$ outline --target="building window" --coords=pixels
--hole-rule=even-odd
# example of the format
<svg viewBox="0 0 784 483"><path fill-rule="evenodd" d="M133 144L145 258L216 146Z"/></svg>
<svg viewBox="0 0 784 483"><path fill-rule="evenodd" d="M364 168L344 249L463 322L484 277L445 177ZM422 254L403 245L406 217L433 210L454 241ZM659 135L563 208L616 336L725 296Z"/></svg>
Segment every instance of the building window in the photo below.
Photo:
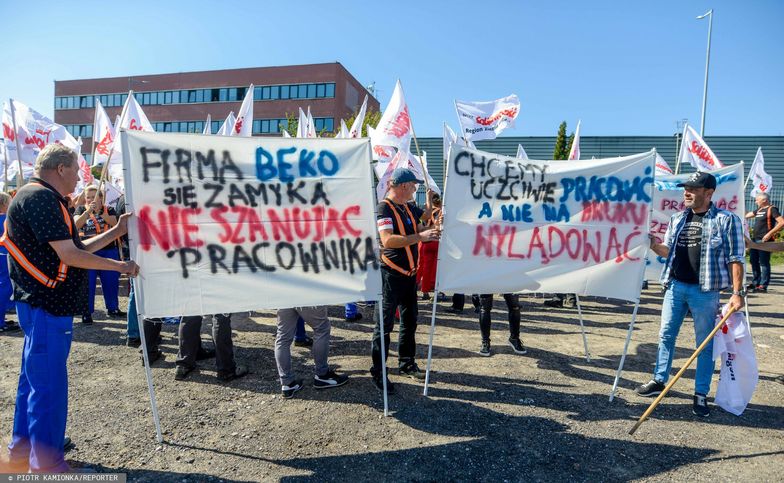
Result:
<svg viewBox="0 0 784 483"><path fill-rule="evenodd" d="M264 86L266 87L262 87L261 92L262 93L261 98L264 100L269 100L270 98L270 87L268 86Z"/></svg>
<svg viewBox="0 0 784 483"><path fill-rule="evenodd" d="M326 89L325 97L331 98L334 97L335 93L335 84L333 83L329 83L327 84L326 85Z"/></svg>
<svg viewBox="0 0 784 483"><path fill-rule="evenodd" d="M226 88L222 88L220 89L219 90L219 102L226 102L228 99L228 89Z"/></svg>
<svg viewBox="0 0 784 483"><path fill-rule="evenodd" d="M275 100L279 99L280 97L280 86L271 86L270 89L270 99Z"/></svg>
<svg viewBox="0 0 784 483"><path fill-rule="evenodd" d="M280 98L283 99L289 99L289 86L287 85L282 85L284 86L280 86Z"/></svg>
<svg viewBox="0 0 784 483"><path fill-rule="evenodd" d="M228 91L228 101L232 102L237 100L237 88L229 88Z"/></svg>

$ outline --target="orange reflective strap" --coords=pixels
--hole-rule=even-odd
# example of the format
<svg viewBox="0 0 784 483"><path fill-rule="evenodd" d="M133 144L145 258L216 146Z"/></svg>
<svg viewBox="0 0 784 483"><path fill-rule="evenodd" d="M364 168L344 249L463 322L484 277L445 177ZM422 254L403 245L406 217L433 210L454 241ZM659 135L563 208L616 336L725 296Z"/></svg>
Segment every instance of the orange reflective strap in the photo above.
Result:
<svg viewBox="0 0 784 483"><path fill-rule="evenodd" d="M398 271L407 275L410 275L416 272L416 268L414 262L410 246L405 246L404 249L405 249L411 270L407 272L393 263L385 261L390 266ZM387 199L382 200L389 206L402 232L402 236L406 236L403 222L392 202ZM413 215L405 204L405 209L412 223L415 230L417 225Z"/></svg>

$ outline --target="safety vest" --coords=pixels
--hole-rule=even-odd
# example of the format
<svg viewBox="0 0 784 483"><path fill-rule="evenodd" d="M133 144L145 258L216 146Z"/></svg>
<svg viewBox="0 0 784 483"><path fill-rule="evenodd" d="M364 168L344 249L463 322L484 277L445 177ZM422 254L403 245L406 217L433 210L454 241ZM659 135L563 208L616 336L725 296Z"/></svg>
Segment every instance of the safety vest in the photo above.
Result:
<svg viewBox="0 0 784 483"><path fill-rule="evenodd" d="M410 245L404 247L409 263L409 267L412 267L411 270L406 270L391 261L387 256L382 253L381 258L386 265L404 275L411 276L415 274L417 270L417 265L415 267L413 255ZM397 226L401 227L402 235L406 235L403 221L393 203L387 199L382 200L389 206L397 222ZM409 209L406 202L404 206L406 212L414 228L416 234L417 221Z"/></svg>
<svg viewBox="0 0 784 483"><path fill-rule="evenodd" d="M51 278L32 263L9 237L8 222L7 217L4 224L4 233L0 241L0 245L4 246L16 262L30 275L39 282L49 288L54 288L60 283L65 281L67 276L68 266L60 261L57 274L55 278ZM66 206L61 202L59 202L62 213L70 234L73 236L73 228L70 215ZM30 185L43 186L39 183L27 183Z"/></svg>

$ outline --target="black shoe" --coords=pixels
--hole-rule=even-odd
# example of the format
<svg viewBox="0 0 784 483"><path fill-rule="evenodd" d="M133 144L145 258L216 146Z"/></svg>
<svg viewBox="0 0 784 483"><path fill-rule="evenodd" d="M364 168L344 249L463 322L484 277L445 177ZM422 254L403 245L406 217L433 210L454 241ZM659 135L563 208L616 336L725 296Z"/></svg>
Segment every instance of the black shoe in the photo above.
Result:
<svg viewBox="0 0 784 483"><path fill-rule="evenodd" d="M149 364L151 365L158 360L162 358L163 354L159 349L157 349L153 351L149 351L148 354ZM144 362L143 353L140 358L141 360L141 364L144 365Z"/></svg>
<svg viewBox="0 0 784 483"><path fill-rule="evenodd" d="M643 281L642 286L642 290L647 290L648 288L648 281L646 280L647 281Z"/></svg>
<svg viewBox="0 0 784 483"><path fill-rule="evenodd" d="M75 446L70 437L66 436L65 438L64 436L63 447L63 452L67 452L75 447Z"/></svg>
<svg viewBox="0 0 784 483"><path fill-rule="evenodd" d="M216 357L216 353L215 349L201 347L198 352L196 358L197 361L201 360L205 360Z"/></svg>
<svg viewBox="0 0 784 483"><path fill-rule="evenodd" d="M424 372L419 369L416 363L412 362L405 365L399 369L399 375L403 376L407 376L415 380L424 381L426 376Z"/></svg>
<svg viewBox="0 0 784 483"><path fill-rule="evenodd" d="M325 374L320 376L318 375L314 376L314 385L315 389L321 389L338 387L344 385L348 380L348 376L336 374L334 371L330 370Z"/></svg>
<svg viewBox="0 0 784 483"><path fill-rule="evenodd" d="M709 409L706 396L698 394L695 394L693 400L693 413L698 416L703 417L708 417L710 414L710 409Z"/></svg>
<svg viewBox="0 0 784 483"><path fill-rule="evenodd" d="M298 347L312 347L313 343L313 339L311 337L307 336L302 340L296 340L294 341L294 345Z"/></svg>
<svg viewBox="0 0 784 483"><path fill-rule="evenodd" d="M298 379L287 385L283 385L281 390L283 399L289 399L293 397L296 392L302 389L303 385L303 379Z"/></svg>
<svg viewBox="0 0 784 483"><path fill-rule="evenodd" d="M643 397L651 397L659 395L665 388L665 384L654 380L652 380L636 388L635 392L639 395Z"/></svg>
<svg viewBox="0 0 784 483"><path fill-rule="evenodd" d="M118 309L116 310L111 310L107 311L107 314L109 318L116 319L126 319L127 317L127 312L122 311Z"/></svg>
<svg viewBox="0 0 784 483"><path fill-rule="evenodd" d="M431 298L430 294L428 293L423 293L422 298L423 301L430 300Z"/></svg>
<svg viewBox="0 0 784 483"><path fill-rule="evenodd" d="M463 313L463 309L458 309L454 307L449 307L445 309L446 311L447 312L455 314L461 314Z"/></svg>
<svg viewBox="0 0 784 483"><path fill-rule="evenodd" d="M767 293L768 290L767 287L760 285L759 285L755 288L755 292L763 293Z"/></svg>
<svg viewBox="0 0 784 483"><path fill-rule="evenodd" d="M491 355L490 341L488 340L483 340L481 344L480 350L478 352L481 356L486 357L492 356Z"/></svg>
<svg viewBox="0 0 784 483"><path fill-rule="evenodd" d="M774 380L779 383L784 384L784 375L779 375L781 376L777 376Z"/></svg>
<svg viewBox="0 0 784 483"><path fill-rule="evenodd" d="M6 321L4 326L0 329L0 333L10 332L14 332L20 330L20 327L16 322L8 320L10 321Z"/></svg>
<svg viewBox="0 0 784 483"><path fill-rule="evenodd" d="M520 339L519 338L515 339L510 337L509 339L509 343L515 353L520 354L526 354L527 352Z"/></svg>
<svg viewBox="0 0 784 483"><path fill-rule="evenodd" d="M350 317L345 317L345 321L348 322L356 322L360 320L362 320L363 317L361 313L357 312L357 313Z"/></svg>
<svg viewBox="0 0 784 483"><path fill-rule="evenodd" d="M195 370L195 367L190 367L182 365L178 365L176 369L175 375L174 379L177 381L181 381L187 378L191 372Z"/></svg>
<svg viewBox="0 0 784 483"><path fill-rule="evenodd" d="M746 285L747 294L748 293L754 293L756 290L756 285L753 283Z"/></svg>
<svg viewBox="0 0 784 483"><path fill-rule="evenodd" d="M94 322L92 316L93 315L83 315L82 318L82 323L85 325L92 325Z"/></svg>
<svg viewBox="0 0 784 483"><path fill-rule="evenodd" d="M380 374L376 375L373 375L371 379L374 385L379 391L383 392L384 386L382 378ZM387 389L387 395L391 395L395 394L395 387L387 377L386 383Z"/></svg>
<svg viewBox="0 0 784 483"><path fill-rule="evenodd" d="M217 378L224 382L229 382L239 378L243 377L249 373L248 369L245 366L237 365L232 373L218 373Z"/></svg>
<svg viewBox="0 0 784 483"><path fill-rule="evenodd" d="M561 299L555 298L554 299L544 300L543 304L548 307L561 308L563 307L563 303Z"/></svg>
<svg viewBox="0 0 784 483"><path fill-rule="evenodd" d="M141 343L141 338L128 337L126 342L126 346L136 348L140 347Z"/></svg>

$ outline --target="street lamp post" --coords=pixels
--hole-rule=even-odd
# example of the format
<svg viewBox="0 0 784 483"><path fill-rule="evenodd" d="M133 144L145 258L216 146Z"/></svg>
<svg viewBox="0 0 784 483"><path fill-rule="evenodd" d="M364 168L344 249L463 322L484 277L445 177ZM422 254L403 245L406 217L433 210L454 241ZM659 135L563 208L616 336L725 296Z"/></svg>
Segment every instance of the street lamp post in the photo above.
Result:
<svg viewBox="0 0 784 483"><path fill-rule="evenodd" d="M698 19L702 19L709 16L709 22L708 37L705 69L704 88L701 117L701 123L700 136L704 137L706 107L708 83L708 79L710 55L712 24L712 18L713 10L711 9L706 13L696 18Z"/></svg>

